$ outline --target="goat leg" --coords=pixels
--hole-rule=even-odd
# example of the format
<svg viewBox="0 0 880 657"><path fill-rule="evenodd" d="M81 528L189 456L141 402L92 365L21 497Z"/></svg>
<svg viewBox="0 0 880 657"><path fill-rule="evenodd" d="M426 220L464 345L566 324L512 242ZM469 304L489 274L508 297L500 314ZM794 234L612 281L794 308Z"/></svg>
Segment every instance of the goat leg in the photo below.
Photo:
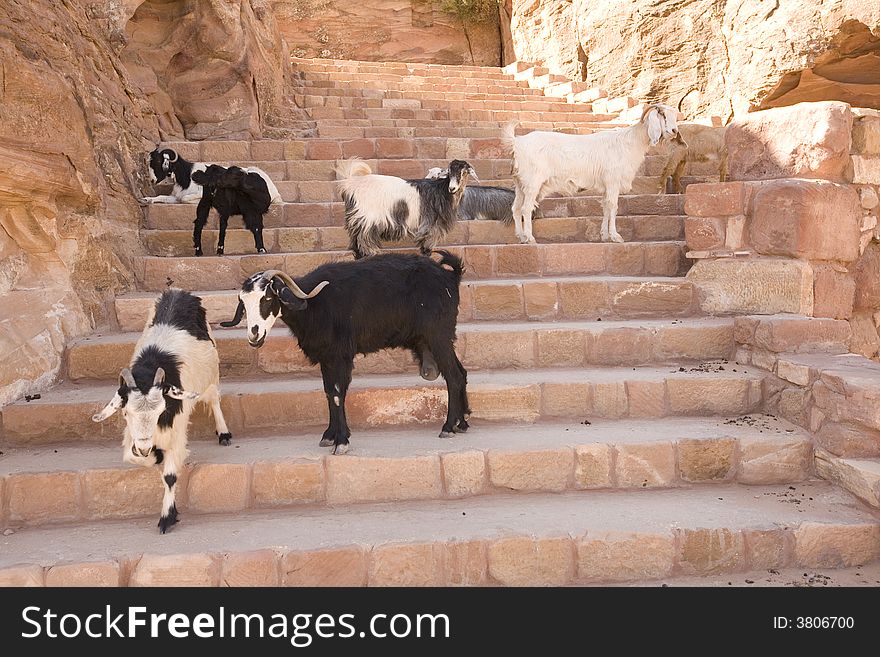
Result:
<svg viewBox="0 0 880 657"><path fill-rule="evenodd" d="M345 454L349 448L349 438L351 434L345 412L345 400L347 389L350 384L353 365L353 357L328 363L321 363L321 369L324 388L328 403L329 417L329 424L323 435L319 445L324 447L333 446L333 454Z"/></svg>
<svg viewBox="0 0 880 657"><path fill-rule="evenodd" d="M172 526L178 522L178 513L175 500L176 486L179 471L186 456L185 442L180 442L181 436L176 434L173 447L165 450L163 456L163 481L165 488L162 505L162 510L158 524L160 533L165 534Z"/></svg>
<svg viewBox="0 0 880 657"><path fill-rule="evenodd" d="M217 255L223 255L225 247L225 238L228 225L229 215L220 214L219 221L219 233L217 249L216 251Z"/></svg>

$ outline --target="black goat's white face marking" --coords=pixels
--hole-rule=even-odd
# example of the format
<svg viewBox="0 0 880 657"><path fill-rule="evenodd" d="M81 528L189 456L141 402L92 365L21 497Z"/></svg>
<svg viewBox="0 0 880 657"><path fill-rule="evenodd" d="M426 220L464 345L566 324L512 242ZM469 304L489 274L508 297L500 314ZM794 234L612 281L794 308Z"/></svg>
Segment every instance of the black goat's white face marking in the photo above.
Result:
<svg viewBox="0 0 880 657"><path fill-rule="evenodd" d="M250 345L256 348L261 347L278 317L281 313L281 303L271 286L271 282L260 274L256 274L248 279L243 286L239 296L245 310L247 326L247 338Z"/></svg>

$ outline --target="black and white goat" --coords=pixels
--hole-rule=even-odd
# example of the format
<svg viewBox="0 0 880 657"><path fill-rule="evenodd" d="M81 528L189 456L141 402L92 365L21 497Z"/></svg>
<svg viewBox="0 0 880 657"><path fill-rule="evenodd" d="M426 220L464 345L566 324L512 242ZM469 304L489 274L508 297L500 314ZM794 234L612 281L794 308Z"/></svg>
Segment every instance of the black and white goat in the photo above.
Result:
<svg viewBox="0 0 880 657"><path fill-rule="evenodd" d="M140 198L141 202L147 204L157 203L172 204L180 203L197 204L202 196L202 186L191 179L194 171L203 171L212 163L198 162L190 162L181 157L174 149L166 148L156 148L148 155L149 172L151 180L154 184L163 182L166 178L171 178L173 186L171 195L162 195ZM243 167L246 172L259 174L266 182L273 204L282 202L281 196L268 174L257 167Z"/></svg>
<svg viewBox="0 0 880 657"><path fill-rule="evenodd" d="M367 163L357 159L343 161L337 168L340 190L345 206L345 225L350 238L350 247L357 259L379 253L381 240L395 241L409 236L417 243L422 254L428 255L453 227L457 218L459 205L469 180L478 180L472 165L462 160L454 160L449 164L447 177L435 179L402 179L397 177L373 174Z"/></svg>
<svg viewBox="0 0 880 657"><path fill-rule="evenodd" d="M241 214L246 228L252 232L257 253L266 253L262 235L263 225L263 215L268 211L271 201L270 192L262 176L235 166L226 168L219 165L210 165L203 171L193 171L192 176L193 181L202 186L203 192L197 207L193 233L193 242L196 256L202 256L202 231L207 221L211 208L217 210L219 217L219 235L216 253L221 256L224 251L226 234L229 216Z"/></svg>
<svg viewBox="0 0 880 657"><path fill-rule="evenodd" d="M415 254L390 253L353 261L324 264L295 281L282 272L274 270L254 274L243 283L234 317L220 326L237 326L246 313L248 342L255 348L261 347L279 316L297 339L301 350L312 363L320 365L329 412L329 424L319 445L334 447L333 453L348 452L350 432L345 415L345 398L352 376L354 356L390 348L409 348L419 361L424 378L433 378L425 371L435 364L447 383L448 412L439 437L451 437L454 433L467 431L470 411L466 391L467 375L454 350L462 264L459 258L445 251L438 251L440 262Z"/></svg>
<svg viewBox="0 0 880 657"><path fill-rule="evenodd" d="M177 478L187 456L187 427L196 403L201 402L211 407L220 444L229 446L231 439L221 408L219 385L219 356L206 319L206 314L200 298L181 290L168 290L158 299L147 320L144 330L135 347L130 366L121 371L118 389L109 403L91 418L96 422L102 422L122 408L125 421L123 437L123 457L126 462L147 467L162 464L165 490L158 527L163 534L177 521L175 494Z"/></svg>
<svg viewBox="0 0 880 657"><path fill-rule="evenodd" d="M602 241L624 242L616 228L616 218L619 194L630 192L635 177L645 158L649 146L658 144L661 139L673 139L677 134L677 109L656 103L645 107L639 122L630 127L599 131L591 134L579 135L541 131L534 131L521 136L515 136L515 123L507 123L504 132L504 141L514 160L514 176L516 196L513 206L513 215L516 235L522 243L534 242L532 227L533 210L541 199L555 193L570 195L580 190L602 193L603 219L601 229Z"/></svg>

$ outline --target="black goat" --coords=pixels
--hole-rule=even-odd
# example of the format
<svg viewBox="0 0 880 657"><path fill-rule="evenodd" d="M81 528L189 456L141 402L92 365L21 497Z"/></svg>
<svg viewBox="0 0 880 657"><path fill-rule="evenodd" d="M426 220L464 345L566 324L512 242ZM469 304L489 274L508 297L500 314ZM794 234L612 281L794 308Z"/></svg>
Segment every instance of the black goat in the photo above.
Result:
<svg viewBox="0 0 880 657"><path fill-rule="evenodd" d="M345 226L350 236L350 247L356 258L378 254L382 240L398 240L409 236L416 241L423 255L428 255L455 224L461 199L470 180L478 180L473 167L464 160L454 160L449 164L447 177L438 179L403 179L392 176L373 174L368 164L357 159L346 161L337 167L341 195L345 204Z"/></svg>
<svg viewBox="0 0 880 657"><path fill-rule="evenodd" d="M202 256L201 237L202 231L212 207L216 209L219 215L219 233L217 254L222 255L224 251L226 230L229 217L233 215L241 215L246 228L252 232L257 253L266 253L262 237L263 215L268 211L271 201L271 195L265 180L259 174L249 172L234 166L227 168L217 165L210 165L203 171L194 171L191 179L203 187L202 197L198 204L194 223L193 240L196 256Z"/></svg>
<svg viewBox="0 0 880 657"><path fill-rule="evenodd" d="M249 345L259 348L279 315L298 341L299 346L311 363L320 365L329 411L329 425L319 443L323 446L334 446L334 454L348 451L350 433L345 414L345 398L352 376L354 356L359 353L367 354L387 348L404 348L412 350L424 372L433 360L447 383L448 414L439 437L448 437L468 429L467 373L454 350L462 264L459 258L445 251L438 251L440 262L415 254L384 254L354 261L324 264L295 281L282 272L274 270L256 273L243 282L234 318L220 326L237 326L246 312Z"/></svg>

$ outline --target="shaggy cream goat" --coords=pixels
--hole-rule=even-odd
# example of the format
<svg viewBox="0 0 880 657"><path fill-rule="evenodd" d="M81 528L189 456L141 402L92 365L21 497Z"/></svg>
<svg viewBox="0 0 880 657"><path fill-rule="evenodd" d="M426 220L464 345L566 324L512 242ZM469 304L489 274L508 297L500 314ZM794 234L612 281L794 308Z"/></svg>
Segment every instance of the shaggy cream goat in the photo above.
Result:
<svg viewBox="0 0 880 657"><path fill-rule="evenodd" d="M624 242L615 228L619 194L629 192L636 174L643 162L649 146L656 145L662 138L671 139L677 135L677 110L670 106L655 104L646 107L639 122L632 126L582 135L535 131L519 137L515 136L515 122L505 125L504 140L514 159L515 198L513 212L516 234L521 243L533 243L532 214L539 201L547 196L558 193L570 196L581 189L602 193L603 219L601 233L603 241Z"/></svg>
<svg viewBox="0 0 880 657"><path fill-rule="evenodd" d="M669 142L669 151L664 168L660 176L658 193L665 193L667 186L667 180L672 177L672 193L683 193L680 179L688 162L704 162L717 161L719 168L719 180L725 183L727 175L727 150L725 142L725 127L716 127L693 123L682 123L678 125L679 133L677 137Z"/></svg>

